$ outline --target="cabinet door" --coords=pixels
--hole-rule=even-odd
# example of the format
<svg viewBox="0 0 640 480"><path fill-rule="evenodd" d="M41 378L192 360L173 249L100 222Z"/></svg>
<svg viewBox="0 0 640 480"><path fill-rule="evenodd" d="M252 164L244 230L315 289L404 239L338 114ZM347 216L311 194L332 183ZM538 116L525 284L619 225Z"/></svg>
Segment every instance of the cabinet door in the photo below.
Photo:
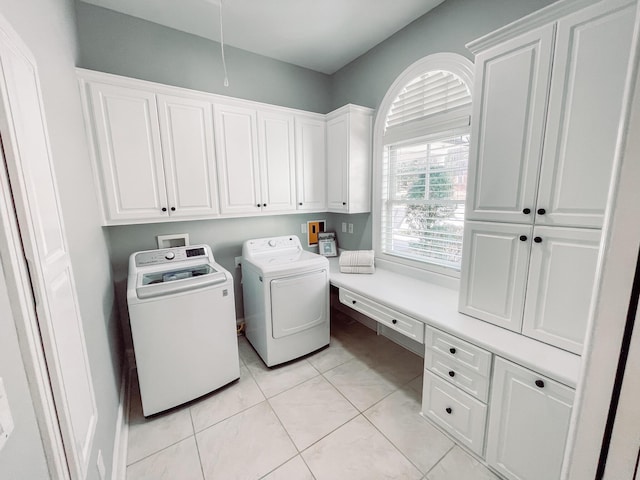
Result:
<svg viewBox="0 0 640 480"><path fill-rule="evenodd" d="M574 395L574 391L568 387L538 375L531 371L500 358L496 358L494 368L486 454L488 464L507 478L513 480L559 480Z"/></svg>
<svg viewBox="0 0 640 480"><path fill-rule="evenodd" d="M558 22L553 78L551 84L549 108L537 206L545 210L545 215L537 215L536 223L551 225L601 227L608 194L622 109L622 103L634 24L636 3L628 0L603 2L568 16Z"/></svg>
<svg viewBox="0 0 640 480"><path fill-rule="evenodd" d="M296 210L295 165L294 138L294 117L288 114L269 112L258 112L259 153L260 161L260 185L262 209L265 212L273 212L292 211Z"/></svg>
<svg viewBox="0 0 640 480"><path fill-rule="evenodd" d="M346 212L348 209L347 201L348 197L348 163L349 141L349 119L348 114L337 117L327 122L327 204L330 212Z"/></svg>
<svg viewBox="0 0 640 480"><path fill-rule="evenodd" d="M483 220L522 223L532 223L538 178L539 162L543 140L543 132L551 67L554 26L550 25L532 31L479 54L476 59L472 136L474 140L470 154L466 217L472 220Z"/></svg>
<svg viewBox="0 0 640 480"><path fill-rule="evenodd" d="M218 163L220 202L220 209L222 214L257 214L261 212L261 205L259 187L259 173L256 111L236 106L220 105L215 105L215 122L216 148Z"/></svg>
<svg viewBox="0 0 640 480"><path fill-rule="evenodd" d="M295 120L296 126L295 138L296 146L297 206L298 211L323 211L327 209L326 190L326 122L322 119L299 117Z"/></svg>
<svg viewBox="0 0 640 480"><path fill-rule="evenodd" d="M520 333L521 328L527 270L531 240L530 235L532 227L527 225L487 223L481 222L466 222L463 245L463 258L459 310L463 313Z"/></svg>
<svg viewBox="0 0 640 480"><path fill-rule="evenodd" d="M186 216L214 216L218 214L218 201L213 131L213 114L212 105L208 102L180 97L159 95L158 104L168 200L169 212L171 217Z"/></svg>
<svg viewBox="0 0 640 480"><path fill-rule="evenodd" d="M152 218L160 218L168 216L164 173L163 169L159 126L155 95L147 91L99 83L90 83L89 87L98 160L106 206L107 220L134 220Z"/></svg>
<svg viewBox="0 0 640 480"><path fill-rule="evenodd" d="M534 231L534 241L531 248L530 263L527 286L527 298L524 311L523 334L571 351L581 354L595 278L601 234L601 230L535 226Z"/></svg>

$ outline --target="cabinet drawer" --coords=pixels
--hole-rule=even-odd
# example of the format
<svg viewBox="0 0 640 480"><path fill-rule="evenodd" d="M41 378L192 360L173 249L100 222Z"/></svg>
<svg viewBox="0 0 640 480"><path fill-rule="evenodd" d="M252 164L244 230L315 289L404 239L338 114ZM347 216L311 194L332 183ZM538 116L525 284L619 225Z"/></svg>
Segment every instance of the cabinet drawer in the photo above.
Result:
<svg viewBox="0 0 640 480"><path fill-rule="evenodd" d="M339 296L340 302L363 314L408 337L422 344L424 343L424 323L375 302L367 298L349 291L341 288L339 291Z"/></svg>
<svg viewBox="0 0 640 480"><path fill-rule="evenodd" d="M484 375L463 366L450 355L448 356L434 352L430 349L426 349L425 356L425 369L434 373L450 383L454 385L485 403L487 402L489 389L489 379L488 375Z"/></svg>
<svg viewBox="0 0 640 480"><path fill-rule="evenodd" d="M478 373L479 375L488 377L491 366L491 353L465 341L435 329L427 327L425 333L425 341L426 349L439 353L472 371Z"/></svg>
<svg viewBox="0 0 640 480"><path fill-rule="evenodd" d="M487 406L475 399L428 371L424 371L422 406L422 414L446 430L460 442L479 455L483 455L486 416Z"/></svg>

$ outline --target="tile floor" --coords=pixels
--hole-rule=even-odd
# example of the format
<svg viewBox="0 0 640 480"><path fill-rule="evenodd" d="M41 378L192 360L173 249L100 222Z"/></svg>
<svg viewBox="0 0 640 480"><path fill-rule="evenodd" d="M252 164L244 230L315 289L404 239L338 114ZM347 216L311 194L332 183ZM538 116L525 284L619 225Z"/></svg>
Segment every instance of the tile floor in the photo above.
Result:
<svg viewBox="0 0 640 480"><path fill-rule="evenodd" d="M186 405L146 419L142 415L137 382L134 375L131 388L127 469L127 480L149 479L200 480L264 479L269 480L413 479L418 480L498 480L498 478L466 453L419 415L422 383L422 359L342 314L332 311L331 346L316 353L275 368L267 368L244 337L239 337L241 378L230 385Z"/></svg>

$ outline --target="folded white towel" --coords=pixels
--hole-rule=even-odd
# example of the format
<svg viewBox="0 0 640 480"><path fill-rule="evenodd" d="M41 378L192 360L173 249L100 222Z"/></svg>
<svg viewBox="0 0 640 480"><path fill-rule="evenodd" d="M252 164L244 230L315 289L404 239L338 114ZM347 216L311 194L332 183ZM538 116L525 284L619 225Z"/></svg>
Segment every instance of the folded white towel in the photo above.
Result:
<svg viewBox="0 0 640 480"><path fill-rule="evenodd" d="M340 266L340 273L367 274L371 274L375 273L375 266Z"/></svg>
<svg viewBox="0 0 640 480"><path fill-rule="evenodd" d="M340 272L345 273L374 273L375 270L374 265L374 260L375 254L373 250L359 250L357 251L343 251L339 259Z"/></svg>

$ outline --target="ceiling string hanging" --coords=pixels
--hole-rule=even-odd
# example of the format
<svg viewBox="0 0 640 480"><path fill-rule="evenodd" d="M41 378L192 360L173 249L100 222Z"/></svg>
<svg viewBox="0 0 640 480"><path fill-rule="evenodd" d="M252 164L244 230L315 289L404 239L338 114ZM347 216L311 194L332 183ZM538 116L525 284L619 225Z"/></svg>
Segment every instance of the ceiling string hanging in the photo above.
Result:
<svg viewBox="0 0 640 480"><path fill-rule="evenodd" d="M224 46L223 23L223 0L220 0L219 5L220 30L220 36L221 54L224 73L224 86L228 88L229 84L227 70L224 50Z"/></svg>

